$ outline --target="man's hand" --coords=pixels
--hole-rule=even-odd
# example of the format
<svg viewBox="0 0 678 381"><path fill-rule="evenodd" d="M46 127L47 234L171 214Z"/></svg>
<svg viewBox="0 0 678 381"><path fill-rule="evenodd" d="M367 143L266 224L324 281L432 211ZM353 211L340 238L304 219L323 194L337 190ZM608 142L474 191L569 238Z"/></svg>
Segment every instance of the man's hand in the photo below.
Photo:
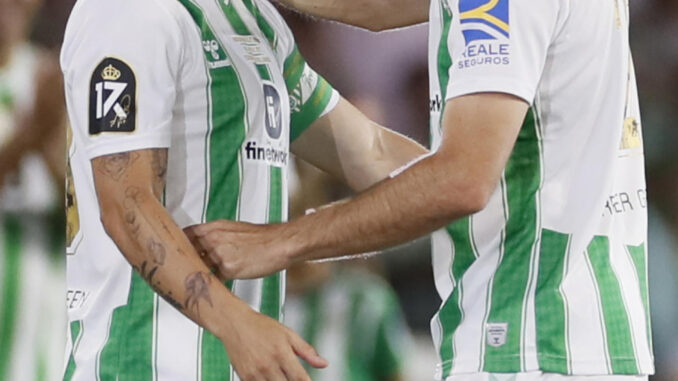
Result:
<svg viewBox="0 0 678 381"><path fill-rule="evenodd" d="M205 263L212 267L223 280L238 279L251 279L266 276L277 272L289 267L292 263L285 254L285 245L290 241L281 237L282 231L280 227L284 225L259 225L223 220L219 220L200 225L196 225L185 228L184 231L196 249L201 255Z"/></svg>
<svg viewBox="0 0 678 381"><path fill-rule="evenodd" d="M283 326L275 320L247 309L236 320L235 335L228 335L222 339L237 373L242 381L261 380L288 380L292 381L311 380L297 359L297 356L303 359L315 368L325 368L329 363L317 354L313 347L307 343L291 330Z"/></svg>

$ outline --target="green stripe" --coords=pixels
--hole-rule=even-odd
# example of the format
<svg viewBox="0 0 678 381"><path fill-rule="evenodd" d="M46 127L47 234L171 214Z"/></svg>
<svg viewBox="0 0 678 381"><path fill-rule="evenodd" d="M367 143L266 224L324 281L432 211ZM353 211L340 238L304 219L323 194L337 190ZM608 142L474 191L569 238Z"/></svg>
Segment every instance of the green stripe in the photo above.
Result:
<svg viewBox="0 0 678 381"><path fill-rule="evenodd" d="M233 28L236 34L241 35L252 35L242 19L235 9L230 1L227 3L223 1L218 1L224 14Z"/></svg>
<svg viewBox="0 0 678 381"><path fill-rule="evenodd" d="M367 354L366 348L361 339L366 335L361 329L364 325L360 321L360 307L364 300L366 290L353 287L349 296L350 303L348 319L348 333L350 338L355 338L355 340L344 339L347 344L344 349L345 351L344 356L345 360L343 374L345 380L365 380L365 376L363 368L363 364L366 360Z"/></svg>
<svg viewBox="0 0 678 381"><path fill-rule="evenodd" d="M239 77L234 66L218 68L209 68L208 75L210 80L207 91L211 101L208 122L212 129L208 136L210 150L208 162L210 186L209 193L209 202L206 207L205 220L210 221L221 219L236 220L240 188L240 168L238 160L240 148L244 140L247 123L247 105ZM230 379L231 370L228 356L221 341L207 331L203 331L201 345L201 381L221 381ZM180 0L181 4L188 9L195 22L201 30L202 39L219 41L201 9L189 0ZM244 24L233 8L220 2L222 9L238 34L249 34ZM205 51L205 57L208 62L212 60L211 54ZM229 289L233 282L228 282ZM224 45L219 44L222 51Z"/></svg>
<svg viewBox="0 0 678 381"><path fill-rule="evenodd" d="M541 234L541 240L539 264L539 272L535 300L535 310L536 318L538 358L540 367L543 371L564 374L569 374L569 356L567 345L566 301L560 291L566 266L567 254L569 248L570 236L568 235L544 229Z"/></svg>
<svg viewBox="0 0 678 381"><path fill-rule="evenodd" d="M620 286L610 262L610 245L608 237L598 236L593 239L588 248L588 253L599 290L607 339L607 345L610 357L613 374L638 374L634 348L631 333L631 329Z"/></svg>
<svg viewBox="0 0 678 381"><path fill-rule="evenodd" d="M635 267L635 269L638 279L640 290L645 312L646 322L647 339L649 348L653 348L651 325L651 320L649 302L649 290L647 276L647 254L645 244L638 246L627 246L627 249L630 254Z"/></svg>
<svg viewBox="0 0 678 381"><path fill-rule="evenodd" d="M5 379L9 370L9 361L14 346L15 326L18 310L18 303L20 283L21 261L21 250L23 235L23 230L17 217L10 215L6 215L3 222L4 234L4 272L2 280L2 303L0 313L1 320L0 321L0 379Z"/></svg>
<svg viewBox="0 0 678 381"><path fill-rule="evenodd" d="M151 380L153 375L153 360L152 356L153 344L154 307L155 293L135 270L129 270L133 272L127 304L119 307L114 310L109 331L109 337L100 355L99 364L99 381L118 381Z"/></svg>
<svg viewBox="0 0 678 381"><path fill-rule="evenodd" d="M71 352L63 380L64 381L70 381L72 378L75 371L76 367L74 356L77 351L81 337L83 332L82 327L83 329L82 321L71 321L70 326L71 339L72 347Z"/></svg>
<svg viewBox="0 0 678 381"><path fill-rule="evenodd" d="M322 113L331 99L333 93L331 85L322 77L318 75L318 83L311 96L302 107L301 111L291 114L290 141L293 141L299 137Z"/></svg>
<svg viewBox="0 0 678 381"><path fill-rule="evenodd" d="M264 279L262 289L260 312L269 316L277 320L281 319L281 297L282 277L280 272ZM282 184L282 168L272 167L270 169L269 212L268 223L279 223L283 221L282 200L283 193Z"/></svg>
<svg viewBox="0 0 678 381"><path fill-rule="evenodd" d="M446 97L447 86L449 81L449 71L452 64L452 59L448 44L448 37L450 32L452 20L452 15L447 6L447 1L441 1L441 6L440 10L443 20L441 35L441 39L438 46L438 74L441 93L443 102L443 106L441 109L441 115L443 114L444 106L444 101Z"/></svg>
<svg viewBox="0 0 678 381"><path fill-rule="evenodd" d="M274 29L258 8L252 4L247 8L250 8L252 12L255 16L259 27L264 34L267 39L274 50L277 49L277 36ZM250 0L244 0L245 4L250 3Z"/></svg>
<svg viewBox="0 0 678 381"><path fill-rule="evenodd" d="M41 346L38 350L39 352L37 356L36 361L37 366L34 381L45 381L47 378L47 355L46 351L48 350L45 346Z"/></svg>
<svg viewBox="0 0 678 381"><path fill-rule="evenodd" d="M230 361L222 342L212 334L203 329L202 348L201 381L230 381Z"/></svg>
<svg viewBox="0 0 678 381"><path fill-rule="evenodd" d="M294 91L298 84L303 74L304 70L306 66L306 62L296 46L292 52L285 61L283 74L288 91L291 95L293 91Z"/></svg>
<svg viewBox="0 0 678 381"><path fill-rule="evenodd" d="M453 348L453 336L455 331L463 318L462 303L462 280L465 273L474 262L476 257L471 235L471 221L470 217L466 217L448 226L447 231L454 243L454 254L451 272L451 277L457 282L456 286L450 296L443 303L438 314L442 327L442 334L440 352L440 357L443 362L443 378L449 377L452 367L452 361L455 354Z"/></svg>
<svg viewBox="0 0 678 381"><path fill-rule="evenodd" d="M487 323L507 323L506 343L497 347L486 344L484 367L485 372L508 373L521 372L521 358L515 354L521 353L523 321L525 312L523 308L527 294L533 255L537 238L538 224L538 199L537 194L541 184L541 170L540 151L536 120L534 114L537 111L531 110L527 114L510 158L505 169L507 206L509 214L505 229L506 241L504 245L504 254L498 268L493 277L491 299L491 308Z"/></svg>

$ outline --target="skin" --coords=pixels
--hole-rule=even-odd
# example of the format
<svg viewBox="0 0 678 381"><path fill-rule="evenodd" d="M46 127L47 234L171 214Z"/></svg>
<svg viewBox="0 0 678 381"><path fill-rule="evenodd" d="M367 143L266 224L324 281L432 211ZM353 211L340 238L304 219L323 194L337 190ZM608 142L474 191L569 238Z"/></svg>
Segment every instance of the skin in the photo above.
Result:
<svg viewBox="0 0 678 381"><path fill-rule="evenodd" d="M353 0L349 1L343 0L278 0L280 3L306 14L321 18L337 21L373 31L381 31L396 28L410 26L428 21L429 13L429 0Z"/></svg>
<svg viewBox="0 0 678 381"><path fill-rule="evenodd" d="M187 228L187 233L198 250L206 253L219 268L220 276L227 278L253 278L276 272L297 262L374 251L406 242L431 232L453 221L484 209L502 174L512 150L528 108L527 102L511 95L495 93L480 93L452 99L447 102L443 117L443 140L440 148L435 154L420 161L399 175L375 186L350 201L322 209L313 214L301 217L286 224L268 225L255 225L223 221L217 221Z"/></svg>
<svg viewBox="0 0 678 381"><path fill-rule="evenodd" d="M248 305L236 298L211 271L216 264L211 257L196 251L187 237L172 219L160 201L165 185L165 175L167 168L167 149L151 149L104 156L93 159L92 165L103 225L120 250L133 267L158 294L189 318L207 329L222 341L237 372L242 380L311 380L296 357L300 357L316 368L327 366L327 362L318 355L314 349L293 332L272 319L251 310ZM426 152L424 148L413 141L373 123L344 99L334 110L313 124L292 146L293 153L360 188L386 177L391 170Z"/></svg>

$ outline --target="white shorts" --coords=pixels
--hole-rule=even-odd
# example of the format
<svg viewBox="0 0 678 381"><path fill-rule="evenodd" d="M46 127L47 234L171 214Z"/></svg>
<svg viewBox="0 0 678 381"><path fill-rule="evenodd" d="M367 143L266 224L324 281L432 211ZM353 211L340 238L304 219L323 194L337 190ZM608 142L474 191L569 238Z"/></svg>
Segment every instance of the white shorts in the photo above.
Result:
<svg viewBox="0 0 678 381"><path fill-rule="evenodd" d="M647 381L649 376L631 375L607 375L585 376L578 376L549 373L537 372L515 373L476 373L450 376L444 381Z"/></svg>

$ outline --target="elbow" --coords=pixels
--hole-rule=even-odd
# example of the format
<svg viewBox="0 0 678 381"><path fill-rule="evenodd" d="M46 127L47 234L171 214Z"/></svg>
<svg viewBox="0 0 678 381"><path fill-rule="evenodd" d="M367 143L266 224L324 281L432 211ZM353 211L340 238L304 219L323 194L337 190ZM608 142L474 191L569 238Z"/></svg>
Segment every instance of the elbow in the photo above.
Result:
<svg viewBox="0 0 678 381"><path fill-rule="evenodd" d="M486 183L478 183L470 186L465 190L465 194L462 198L464 205L463 210L465 215L470 215L478 213L486 208L493 193L494 187Z"/></svg>
<svg viewBox="0 0 678 381"><path fill-rule="evenodd" d="M455 189L451 192L447 192L444 201L444 209L449 219L455 219L478 213L486 208L496 188L496 183L483 178L467 178L455 184L448 184L448 189Z"/></svg>

